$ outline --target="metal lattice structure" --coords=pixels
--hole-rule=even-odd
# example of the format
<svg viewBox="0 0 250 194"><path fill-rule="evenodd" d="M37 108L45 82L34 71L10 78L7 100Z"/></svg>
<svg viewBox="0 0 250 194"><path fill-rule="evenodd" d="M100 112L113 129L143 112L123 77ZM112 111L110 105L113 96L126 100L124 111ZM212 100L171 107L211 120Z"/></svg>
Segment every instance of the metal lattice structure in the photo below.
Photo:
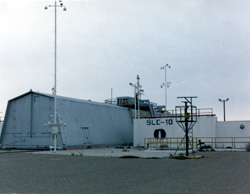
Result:
<svg viewBox="0 0 250 194"><path fill-rule="evenodd" d="M175 107L176 117L176 121L181 128L185 131L185 125L186 117L188 120L188 129L191 130L196 123L197 121L197 107L192 105L193 106L189 106L187 110L187 113L185 113L185 106L177 106Z"/></svg>
<svg viewBox="0 0 250 194"><path fill-rule="evenodd" d="M175 109L176 116L175 114L176 120L176 121L181 128L182 128L185 133L185 135L182 140L177 149L174 155L176 154L184 140L185 140L186 146L186 156L190 155L189 154L189 143L193 153L193 142L192 144L193 136L193 126L196 124L197 120L197 107L192 105L192 99L198 97L178 97L178 99L181 98L185 98L183 99L187 100L182 102L186 105L182 106L176 106Z"/></svg>

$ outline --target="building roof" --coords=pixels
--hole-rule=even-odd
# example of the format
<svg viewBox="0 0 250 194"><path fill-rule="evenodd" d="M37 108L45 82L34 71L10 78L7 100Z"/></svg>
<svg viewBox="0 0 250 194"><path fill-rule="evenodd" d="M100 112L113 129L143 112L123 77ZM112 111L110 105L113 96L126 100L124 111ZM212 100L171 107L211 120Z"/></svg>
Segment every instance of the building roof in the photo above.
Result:
<svg viewBox="0 0 250 194"><path fill-rule="evenodd" d="M115 104L111 104L99 102L97 102L89 100L85 100L68 97L60 96L57 95L57 99L72 101L77 102L81 102L93 104L98 105L104 106L102 105L115 107L120 108L124 108L119 106L118 106ZM49 94L37 92L32 91L32 88L30 91L23 94L14 98L13 98L8 101L13 101L23 97L30 94L35 94L51 98L55 97L51 94Z"/></svg>

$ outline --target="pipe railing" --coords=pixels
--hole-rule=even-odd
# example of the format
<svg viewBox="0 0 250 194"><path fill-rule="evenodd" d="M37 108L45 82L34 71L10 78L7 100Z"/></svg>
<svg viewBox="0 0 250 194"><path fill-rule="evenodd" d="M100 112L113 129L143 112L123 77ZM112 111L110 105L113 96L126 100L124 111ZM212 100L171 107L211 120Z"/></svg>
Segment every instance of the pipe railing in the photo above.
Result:
<svg viewBox="0 0 250 194"><path fill-rule="evenodd" d="M197 115L199 116L210 115L214 115L213 110L213 108L198 108L197 111ZM176 114L175 110L166 110L172 115L176 115Z"/></svg>
<svg viewBox="0 0 250 194"><path fill-rule="evenodd" d="M250 137L192 137L194 138L190 138L190 143L194 149L198 149L200 145L209 145L214 148L221 149L229 148L234 149L244 149L250 142ZM185 139L182 138L184 137L170 137L166 138L144 138L144 149L175 149L180 145L179 149L185 149L185 143L186 143ZM200 141L202 143L199 143L199 139Z"/></svg>

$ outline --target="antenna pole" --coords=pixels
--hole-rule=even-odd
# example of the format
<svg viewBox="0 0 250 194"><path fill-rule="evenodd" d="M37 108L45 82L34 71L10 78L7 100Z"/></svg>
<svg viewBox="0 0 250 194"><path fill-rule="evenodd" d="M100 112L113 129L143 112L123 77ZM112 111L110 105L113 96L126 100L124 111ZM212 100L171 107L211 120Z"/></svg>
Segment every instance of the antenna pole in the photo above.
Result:
<svg viewBox="0 0 250 194"><path fill-rule="evenodd" d="M140 119L140 81L139 83L140 78L138 74L137 77L137 98L138 104L137 102L138 106L138 119Z"/></svg>
<svg viewBox="0 0 250 194"><path fill-rule="evenodd" d="M57 85L56 81L57 77L57 5L55 0L55 54L54 58L55 56L54 63L55 61L54 72L54 124L56 128L57 120L57 95L56 97L57 93ZM54 150L56 153L56 141L57 135L58 134L54 133Z"/></svg>
<svg viewBox="0 0 250 194"><path fill-rule="evenodd" d="M134 87L134 110L133 127L133 138L134 142L133 145L136 146L137 139L138 137L137 138L138 134L137 136L140 127L139 124L139 120L138 122L135 120L140 119L140 95L142 94L143 90L141 90L141 86L139 81L140 79L139 75L137 75L137 83L133 84L132 83L128 84L133 87Z"/></svg>
<svg viewBox="0 0 250 194"><path fill-rule="evenodd" d="M54 14L55 20L55 24L54 28L55 32L54 41L55 41L54 50L54 88L53 92L54 104L54 110L53 117L54 119L53 124L49 124L52 128L52 132L54 139L54 150L56 153L56 148L57 134L59 129L60 123L57 123L57 7L62 7L64 11L66 11L66 7L63 7L63 4L62 2L61 4L61 0L59 0L59 5L57 5L57 1L55 1L54 5L49 5L45 6L46 11L48 8L49 7L54 7L55 16Z"/></svg>

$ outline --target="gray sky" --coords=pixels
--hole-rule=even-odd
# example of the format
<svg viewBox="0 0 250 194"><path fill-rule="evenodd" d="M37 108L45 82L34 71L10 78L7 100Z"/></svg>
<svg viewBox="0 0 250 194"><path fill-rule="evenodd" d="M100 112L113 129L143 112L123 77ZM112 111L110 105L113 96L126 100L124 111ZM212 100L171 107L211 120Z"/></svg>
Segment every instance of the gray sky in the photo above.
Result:
<svg viewBox="0 0 250 194"><path fill-rule="evenodd" d="M152 0L88 0L84 1L64 1L68 11L58 10L58 95L102 102L111 96L111 88L113 88L113 96L133 96L133 90L128 83L136 83L136 75L140 75L143 88L145 92L144 99L149 99L159 105L163 105L165 91L159 87L164 80L164 71L159 68L167 63L172 67L168 71L167 76L172 85L168 90L168 109L172 109L176 106L182 104L177 96L199 96L193 103L199 108L213 108L219 120L223 120L222 103L217 100L231 98L226 104L227 120L250 120L250 91L249 93L250 53L250 1L246 0ZM52 4L54 1L0 0L0 75L2 82L0 88L0 116L4 115L8 100L31 90L50 94L54 84L54 8L44 10L45 5Z"/></svg>

